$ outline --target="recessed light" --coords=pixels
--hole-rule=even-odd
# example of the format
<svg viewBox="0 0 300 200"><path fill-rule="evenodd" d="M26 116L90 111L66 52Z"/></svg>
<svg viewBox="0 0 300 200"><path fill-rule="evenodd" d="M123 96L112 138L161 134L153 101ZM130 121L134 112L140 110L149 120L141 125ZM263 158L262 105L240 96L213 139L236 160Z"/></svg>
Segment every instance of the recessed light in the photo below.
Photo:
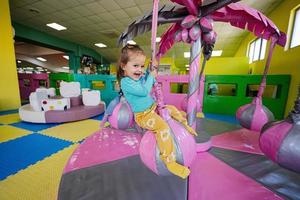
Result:
<svg viewBox="0 0 300 200"><path fill-rule="evenodd" d="M48 26L59 31L67 29L67 28L59 24L55 23L48 23L50 24L45 24Z"/></svg>
<svg viewBox="0 0 300 200"><path fill-rule="evenodd" d="M184 52L184 58L189 58L190 56L190 52Z"/></svg>
<svg viewBox="0 0 300 200"><path fill-rule="evenodd" d="M223 51L221 50L213 50L212 52L212 56L221 56Z"/></svg>
<svg viewBox="0 0 300 200"><path fill-rule="evenodd" d="M126 42L129 44L134 45L137 43L135 41L131 40L130 40Z"/></svg>
<svg viewBox="0 0 300 200"><path fill-rule="evenodd" d="M161 41L161 37L156 37L156 43L159 43Z"/></svg>
<svg viewBox="0 0 300 200"><path fill-rule="evenodd" d="M36 59L41 61L46 62L47 60L41 57L37 57Z"/></svg>
<svg viewBox="0 0 300 200"><path fill-rule="evenodd" d="M65 55L62 57L65 58L67 60L69 60L69 56Z"/></svg>
<svg viewBox="0 0 300 200"><path fill-rule="evenodd" d="M95 43L95 46L97 46L101 48L104 48L108 46L102 43Z"/></svg>

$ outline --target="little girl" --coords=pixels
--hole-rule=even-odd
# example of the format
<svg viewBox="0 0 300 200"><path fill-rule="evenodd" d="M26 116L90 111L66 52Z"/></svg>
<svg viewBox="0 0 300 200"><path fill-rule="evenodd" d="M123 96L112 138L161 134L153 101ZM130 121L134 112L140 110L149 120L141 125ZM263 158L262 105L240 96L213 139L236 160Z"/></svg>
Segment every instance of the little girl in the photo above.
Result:
<svg viewBox="0 0 300 200"><path fill-rule="evenodd" d="M170 133L169 125L155 112L156 106L155 102L150 93L155 82L155 78L157 74L156 70L153 71L144 75L144 66L146 58L144 51L137 45L130 45L128 44L122 48L119 63L117 74L117 77L120 82L122 91L131 108L134 113L136 123L141 127L145 129L150 130L155 134L156 139L160 152L160 157L170 172L184 179L189 175L190 171L188 168L176 162L176 154ZM198 134L187 124L187 121L174 106L166 106L172 118L182 123L191 134L196 135Z"/></svg>

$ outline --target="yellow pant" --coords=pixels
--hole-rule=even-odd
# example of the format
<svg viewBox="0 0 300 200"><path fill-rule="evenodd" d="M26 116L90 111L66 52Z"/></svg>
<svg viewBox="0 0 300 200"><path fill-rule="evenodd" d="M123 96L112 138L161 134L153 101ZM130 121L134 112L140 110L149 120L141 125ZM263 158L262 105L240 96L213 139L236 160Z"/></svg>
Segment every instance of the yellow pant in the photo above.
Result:
<svg viewBox="0 0 300 200"><path fill-rule="evenodd" d="M156 139L160 152L160 156L162 160L166 165L169 170L173 173L183 178L187 177L189 173L189 169L185 167L176 163L176 154L174 146L173 141L170 134L170 129L168 125L155 111L156 105L154 104L151 108L143 112L135 113L135 120L138 125L143 128L152 131L155 135ZM170 114L172 118L180 122L191 130L188 130L193 134L197 134L194 133L192 128L188 126L186 120L177 109L175 106L167 105L166 107Z"/></svg>

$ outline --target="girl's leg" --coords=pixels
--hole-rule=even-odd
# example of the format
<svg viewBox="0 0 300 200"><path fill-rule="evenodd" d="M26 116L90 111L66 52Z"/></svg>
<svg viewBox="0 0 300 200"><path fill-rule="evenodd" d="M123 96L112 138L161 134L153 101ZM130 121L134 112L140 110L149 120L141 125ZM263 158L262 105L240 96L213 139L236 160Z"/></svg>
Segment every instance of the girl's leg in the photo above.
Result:
<svg viewBox="0 0 300 200"><path fill-rule="evenodd" d="M183 117L179 110L174 106L172 105L166 105L166 109L170 112L169 113L173 119L174 118L177 121L183 124L185 127L192 135L197 136L197 134L195 130L191 127L189 126L187 121L185 117Z"/></svg>
<svg viewBox="0 0 300 200"><path fill-rule="evenodd" d="M160 152L160 156L162 160L166 165L169 171L174 174L182 178L186 178L189 174L190 172L188 168L184 166L177 163L176 162L176 153L174 147L172 138L170 134L170 130L168 124L158 115L153 111L151 111L145 114L137 114L135 117L136 122L140 127L153 131L155 135L156 139Z"/></svg>

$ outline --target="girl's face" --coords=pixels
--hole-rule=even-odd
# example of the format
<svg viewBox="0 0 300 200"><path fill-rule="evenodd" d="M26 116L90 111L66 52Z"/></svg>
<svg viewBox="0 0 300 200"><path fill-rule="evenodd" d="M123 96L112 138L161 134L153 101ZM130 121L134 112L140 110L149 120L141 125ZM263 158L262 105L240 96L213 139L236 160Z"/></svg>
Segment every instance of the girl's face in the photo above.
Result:
<svg viewBox="0 0 300 200"><path fill-rule="evenodd" d="M139 80L142 76L144 72L144 66L146 58L143 54L139 53L130 53L129 55L129 59L126 65L125 64L122 68L124 71L124 75L129 77L133 79L134 80Z"/></svg>

